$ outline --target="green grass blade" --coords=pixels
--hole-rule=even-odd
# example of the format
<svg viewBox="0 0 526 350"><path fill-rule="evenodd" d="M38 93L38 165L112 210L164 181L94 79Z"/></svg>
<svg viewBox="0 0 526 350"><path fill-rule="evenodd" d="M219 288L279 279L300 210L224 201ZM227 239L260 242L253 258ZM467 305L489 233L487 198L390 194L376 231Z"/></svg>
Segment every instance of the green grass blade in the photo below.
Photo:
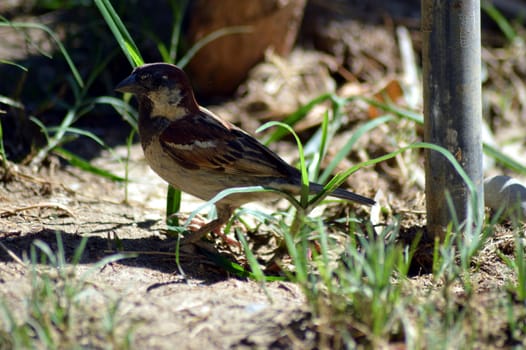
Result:
<svg viewBox="0 0 526 350"><path fill-rule="evenodd" d="M132 66L135 67L142 65L144 62L136 45L131 36L111 4L109 0L95 0L95 3L101 14L109 27L122 50Z"/></svg>
<svg viewBox="0 0 526 350"><path fill-rule="evenodd" d="M298 122L304 118L314 107L323 102L332 98L332 94L328 93L319 96L315 98L297 110L288 117L281 122L290 126L294 126ZM266 145L268 145L281 139L287 134L287 130L282 128L278 128L266 138L263 143Z"/></svg>
<svg viewBox="0 0 526 350"><path fill-rule="evenodd" d="M471 201L475 209L478 201L476 189L472 181L462 167L451 153L444 148L434 144L419 142L407 146L385 155L358 164L345 171L338 174L331 179L324 187L324 191L312 198L309 204L309 208L315 207L329 193L344 183L351 174L364 167L369 166L394 158L399 154L411 149L430 149L438 152L446 158L454 168L454 169L461 177L468 187L471 197Z"/></svg>
<svg viewBox="0 0 526 350"><path fill-rule="evenodd" d="M28 72L28 69L25 67L19 64L18 63L3 59L0 59L0 64L5 64L12 65L19 68L20 69L26 72Z"/></svg>
<svg viewBox="0 0 526 350"><path fill-rule="evenodd" d="M67 161L68 163L85 171L108 179L114 181L120 182L124 182L125 178L116 175L110 172L92 165L90 162L85 160L62 148L58 147L54 149L54 153L55 153Z"/></svg>
<svg viewBox="0 0 526 350"><path fill-rule="evenodd" d="M0 120L0 154L2 166L5 172L6 171L8 170L7 154L6 156L5 148L3 140L3 131L1 117Z"/></svg>
<svg viewBox="0 0 526 350"><path fill-rule="evenodd" d="M519 300L523 302L526 301L526 263L524 245L523 238L517 234L515 237L515 270L517 274L518 285L517 290L517 295Z"/></svg>
<svg viewBox="0 0 526 350"><path fill-rule="evenodd" d="M298 149L300 163L301 181L300 200L300 204L302 208L306 208L308 204L309 194L309 178L306 165L303 147L301 140L292 127L282 122L275 121L271 121L266 123L262 126L257 129L256 132L260 132L270 127L274 126L278 126L286 130L293 135L296 141Z"/></svg>
<svg viewBox="0 0 526 350"><path fill-rule="evenodd" d="M47 261L46 258L49 259L50 264L53 266L58 267L59 262L56 256L53 252L49 245L43 241L39 239L35 239L32 244L36 247L40 249L40 251L45 255L43 256L42 256L40 261ZM31 263L35 264L38 262L34 259Z"/></svg>
<svg viewBox="0 0 526 350"><path fill-rule="evenodd" d="M250 271L249 271L240 265L228 259L217 253L203 251L202 253L210 260L219 266L223 268L229 272L239 277L244 278L248 278L256 280L256 276ZM285 278L278 276L265 276L264 279L266 282L281 281L285 280Z"/></svg>
<svg viewBox="0 0 526 350"><path fill-rule="evenodd" d="M182 194L180 190L176 189L172 186L168 185L167 193L166 208L166 212L167 224L173 226L178 226L178 221L177 217L173 216L173 214L178 213L180 209L181 205L181 196Z"/></svg>
<svg viewBox="0 0 526 350"><path fill-rule="evenodd" d="M487 144L483 144L483 150L485 154L494 159L505 167L522 175L526 175L526 166L519 163L510 157L504 154L500 151L492 146Z"/></svg>
<svg viewBox="0 0 526 350"><path fill-rule="evenodd" d="M85 236L83 236L79 244L75 249L73 257L70 262L74 265L78 265L79 264L82 257L82 255L86 247L89 237Z"/></svg>
<svg viewBox="0 0 526 350"><path fill-rule="evenodd" d="M66 266L66 263L64 246L61 233L57 231L56 230L55 234L57 246L57 251L56 256L58 265L56 266L62 268Z"/></svg>
<svg viewBox="0 0 526 350"><path fill-rule="evenodd" d="M170 54L169 51L164 43L160 42L158 42L157 45L157 49L159 52L161 56L163 62L172 62L170 58Z"/></svg>
<svg viewBox="0 0 526 350"><path fill-rule="evenodd" d="M80 107L78 101L77 104L69 109L61 123L56 130L57 130L53 137L48 137L48 143L44 147L40 149L36 156L32 159L31 164L33 166L37 166L46 158L50 151L51 151L60 145L63 141L64 136L70 126L74 123L77 118L77 114ZM42 123L38 124L35 117L31 119L41 127L43 132L48 133L47 128Z"/></svg>
<svg viewBox="0 0 526 350"><path fill-rule="evenodd" d="M64 128L60 127L51 127L46 129L48 131L52 131L65 130L66 133L70 133L80 135L87 137L91 139L104 148L116 159L120 160L120 157L118 157L112 148L107 145L104 141L97 136L91 132L86 130L80 129L73 127L68 127Z"/></svg>
<svg viewBox="0 0 526 350"><path fill-rule="evenodd" d="M240 193L270 192L272 192L285 198L289 201L296 207L300 207L300 203L292 196L284 192L275 189L267 188L260 186L249 186L247 187L238 187L234 188L226 189L220 192L215 196L207 202L201 205L190 214L183 226L185 227L189 225L192 219L198 214L205 209L212 207L216 203L229 195Z"/></svg>
<svg viewBox="0 0 526 350"><path fill-rule="evenodd" d="M29 119L31 121L37 125L39 127L41 132L43 133L45 138L48 143L50 142L50 136L46 127L40 120L33 116L30 116Z"/></svg>
<svg viewBox="0 0 526 350"><path fill-rule="evenodd" d="M236 234L243 247L247 260L252 271L253 276L256 281L261 282L265 282L266 277L259 264L256 257L251 250L245 237L240 230L236 229Z"/></svg>
<svg viewBox="0 0 526 350"><path fill-rule="evenodd" d="M392 113L398 117L413 121L418 124L423 125L424 120L422 115L412 111L404 109L392 104L388 104L377 101L373 99L359 97L360 99L370 104L387 112ZM483 143L483 150L486 155L492 158L505 167L520 174L526 174L526 167L504 154L500 151L487 143Z"/></svg>
<svg viewBox="0 0 526 350"><path fill-rule="evenodd" d="M131 66L136 67L141 65L145 63L144 62L139 52L134 49L134 45L131 45L127 40L124 44L125 49L134 64Z"/></svg>
<svg viewBox="0 0 526 350"><path fill-rule="evenodd" d="M407 109L401 108L391 103L386 103L380 102L374 99L362 97L355 97L373 106L381 109L385 111L393 114L401 118L413 121L414 122L423 125L424 121L423 115L413 111Z"/></svg>
<svg viewBox="0 0 526 350"><path fill-rule="evenodd" d="M92 132L74 127L66 127L68 128L64 128L66 134L67 133L71 133L80 135L85 136L91 139L101 146L106 146L104 142L104 141L94 134ZM60 130L62 130L62 128L58 127L48 127L47 130L49 132L56 132Z"/></svg>
<svg viewBox="0 0 526 350"><path fill-rule="evenodd" d="M373 129L392 120L394 118L390 116L384 116L379 118L374 119L364 124L357 129L346 143L334 157L327 167L324 169L323 173L319 176L318 181L321 183L325 183L339 163L349 154L357 140L363 135Z"/></svg>
<svg viewBox="0 0 526 350"><path fill-rule="evenodd" d="M209 43L223 36L234 34L248 33L252 30L247 26L234 26L232 27L228 27L217 30L207 35L194 44L177 63L178 67L184 68L200 49Z"/></svg>
<svg viewBox="0 0 526 350"><path fill-rule="evenodd" d="M135 135L137 131L134 129L132 129L126 140L126 156L124 160L125 175L124 176L125 181L124 192L124 202L128 204L129 194L129 177L130 173L129 168L129 162L131 154L131 149L134 138Z"/></svg>
<svg viewBox="0 0 526 350"><path fill-rule="evenodd" d="M315 151L311 153L312 157L308 168L309 177L311 181L318 181L318 178L320 171L322 161L326 153L329 136L328 134L329 124L329 119L328 110L324 114L322 123L320 137L316 139L318 144ZM312 146L311 141L313 141L312 139L306 144L305 149L306 157L310 156L309 155L309 146Z"/></svg>
<svg viewBox="0 0 526 350"><path fill-rule="evenodd" d="M137 122L138 118L138 114L136 110L123 100L122 99L108 96L102 96L94 99L93 102L95 104L104 104L109 105L114 108L133 129L137 132L138 130Z"/></svg>
<svg viewBox="0 0 526 350"><path fill-rule="evenodd" d="M135 253L116 253L118 254L113 254L105 257L95 263L88 268L80 277L80 281L85 281L92 274L100 272L100 269L104 267L105 265L125 259L130 259L134 258L139 255Z"/></svg>
<svg viewBox="0 0 526 350"><path fill-rule="evenodd" d="M170 42L170 47L169 52L167 52L168 59L167 62L174 63L176 62L177 54L177 50L179 45L179 41L181 36L181 30L183 22L183 17L185 13L188 4L188 0L171 0L170 5L172 9L172 14L174 19L174 23L171 37Z"/></svg>
<svg viewBox="0 0 526 350"><path fill-rule="evenodd" d="M38 29L43 31L49 35L58 47L60 51L64 57L72 73L77 84L82 88L85 86L84 82L81 76L71 58L66 49L63 45L56 33L48 27L42 24L36 23L10 22L5 18L0 16L0 27L25 28L34 29Z"/></svg>
<svg viewBox="0 0 526 350"><path fill-rule="evenodd" d="M6 96L4 96L0 95L0 104L4 104L18 109L25 109L24 105L21 103L17 101Z"/></svg>
<svg viewBox="0 0 526 350"><path fill-rule="evenodd" d="M481 7L488 16L494 21L505 36L508 41L512 42L517 37L516 33L505 16L503 16L501 12L495 7L491 1L482 0Z"/></svg>

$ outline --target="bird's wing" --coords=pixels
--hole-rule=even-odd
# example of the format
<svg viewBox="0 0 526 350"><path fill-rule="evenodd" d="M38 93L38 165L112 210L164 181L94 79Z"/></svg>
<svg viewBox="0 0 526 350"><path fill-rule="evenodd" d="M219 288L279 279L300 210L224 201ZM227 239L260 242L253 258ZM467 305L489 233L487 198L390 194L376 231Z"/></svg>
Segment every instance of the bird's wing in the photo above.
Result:
<svg viewBox="0 0 526 350"><path fill-rule="evenodd" d="M278 156L260 143L254 138L231 124L216 118L204 109L200 113L187 115L170 123L160 136L160 141L163 148L180 166L190 169L200 169L231 174L270 177L284 177L293 176L297 170L286 163Z"/></svg>

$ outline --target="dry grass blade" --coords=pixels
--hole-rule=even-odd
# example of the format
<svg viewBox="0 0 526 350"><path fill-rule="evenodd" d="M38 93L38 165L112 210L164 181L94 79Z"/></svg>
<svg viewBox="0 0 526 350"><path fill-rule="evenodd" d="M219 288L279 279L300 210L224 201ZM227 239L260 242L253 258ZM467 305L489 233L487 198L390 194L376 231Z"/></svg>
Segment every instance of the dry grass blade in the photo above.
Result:
<svg viewBox="0 0 526 350"><path fill-rule="evenodd" d="M66 206L59 203L47 202L43 202L41 203L33 204L31 205L18 207L0 212L0 217L6 217L15 215L18 213L34 209L38 209L49 208L56 209L60 210L64 212L69 216L76 219L76 215Z"/></svg>

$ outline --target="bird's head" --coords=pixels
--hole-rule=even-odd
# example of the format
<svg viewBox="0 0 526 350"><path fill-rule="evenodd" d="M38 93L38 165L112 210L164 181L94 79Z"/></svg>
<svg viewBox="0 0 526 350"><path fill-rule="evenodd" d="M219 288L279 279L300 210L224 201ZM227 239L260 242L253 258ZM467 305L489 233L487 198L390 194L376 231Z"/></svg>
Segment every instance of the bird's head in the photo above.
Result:
<svg viewBox="0 0 526 350"><path fill-rule="evenodd" d="M143 65L134 69L132 73L115 87L116 91L135 94L138 98L140 103L147 103L151 104L151 111L150 113L152 117L161 116L171 119L176 119L181 116L199 110L188 78L182 69L174 65L165 63L153 63Z"/></svg>

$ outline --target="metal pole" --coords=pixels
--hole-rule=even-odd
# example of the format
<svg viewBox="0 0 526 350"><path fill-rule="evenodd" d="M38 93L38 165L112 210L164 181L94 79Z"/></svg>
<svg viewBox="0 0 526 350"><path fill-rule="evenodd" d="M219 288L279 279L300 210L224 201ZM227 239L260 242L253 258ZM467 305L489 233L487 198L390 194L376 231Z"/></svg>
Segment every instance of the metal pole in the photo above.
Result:
<svg viewBox="0 0 526 350"><path fill-rule="evenodd" d="M482 119L480 74L481 68L480 0L422 0L423 67L424 115L424 141L445 147L452 153L476 186L477 201L471 198L469 189L447 160L437 152L426 149L426 189L427 223L428 232L435 237L443 237L445 228L452 220L454 213L462 225L470 211L477 218L483 218L483 185L481 127ZM451 196L454 210L453 214L447 203L446 192Z"/></svg>

